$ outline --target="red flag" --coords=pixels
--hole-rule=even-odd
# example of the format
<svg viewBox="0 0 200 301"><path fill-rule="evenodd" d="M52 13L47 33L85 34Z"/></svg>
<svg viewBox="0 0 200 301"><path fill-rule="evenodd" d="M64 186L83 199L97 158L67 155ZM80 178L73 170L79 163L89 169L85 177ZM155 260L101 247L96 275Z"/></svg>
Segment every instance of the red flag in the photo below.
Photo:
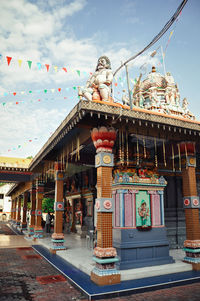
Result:
<svg viewBox="0 0 200 301"><path fill-rule="evenodd" d="M12 59L12 57L10 57L6 56L8 65L8 67Z"/></svg>
<svg viewBox="0 0 200 301"><path fill-rule="evenodd" d="M16 102L16 105L20 103L18 102Z"/></svg>
<svg viewBox="0 0 200 301"><path fill-rule="evenodd" d="M64 66L62 69L66 72L67 72L67 70Z"/></svg>
<svg viewBox="0 0 200 301"><path fill-rule="evenodd" d="M45 65L48 73L49 69L49 65L47 64L46 64Z"/></svg>
<svg viewBox="0 0 200 301"><path fill-rule="evenodd" d="M61 92L61 88L58 88L58 91Z"/></svg>
<svg viewBox="0 0 200 301"><path fill-rule="evenodd" d="M116 83L113 85L117 86L119 84Z"/></svg>
<svg viewBox="0 0 200 301"><path fill-rule="evenodd" d="M16 94L16 92L13 92L14 97Z"/></svg>

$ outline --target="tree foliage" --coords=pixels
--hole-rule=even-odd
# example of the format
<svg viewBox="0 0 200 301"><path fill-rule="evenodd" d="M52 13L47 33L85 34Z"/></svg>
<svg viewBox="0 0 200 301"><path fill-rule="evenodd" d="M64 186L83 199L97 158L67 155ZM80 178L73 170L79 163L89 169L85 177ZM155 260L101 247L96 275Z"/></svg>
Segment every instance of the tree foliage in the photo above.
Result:
<svg viewBox="0 0 200 301"><path fill-rule="evenodd" d="M49 213L47 212L53 213L54 211L54 199L50 198L44 198L42 201L42 211L45 213Z"/></svg>

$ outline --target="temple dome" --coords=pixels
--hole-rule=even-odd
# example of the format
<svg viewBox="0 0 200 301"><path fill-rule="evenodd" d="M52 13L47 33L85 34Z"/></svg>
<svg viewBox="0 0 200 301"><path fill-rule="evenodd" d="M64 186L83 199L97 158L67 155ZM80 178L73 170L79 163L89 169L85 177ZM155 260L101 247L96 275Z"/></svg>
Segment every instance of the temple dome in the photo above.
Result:
<svg viewBox="0 0 200 301"><path fill-rule="evenodd" d="M156 72L156 68L154 67L152 67L152 71L148 74L147 78L142 82L140 88L144 91L152 87L166 88L167 84L166 78L162 75L160 73Z"/></svg>

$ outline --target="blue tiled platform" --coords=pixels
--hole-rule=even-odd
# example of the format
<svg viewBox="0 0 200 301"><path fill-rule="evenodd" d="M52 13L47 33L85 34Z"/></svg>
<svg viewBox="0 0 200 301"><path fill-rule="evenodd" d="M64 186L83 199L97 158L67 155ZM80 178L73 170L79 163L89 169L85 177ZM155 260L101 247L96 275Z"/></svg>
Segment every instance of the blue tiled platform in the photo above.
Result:
<svg viewBox="0 0 200 301"><path fill-rule="evenodd" d="M196 282L200 282L200 271L189 271L164 275L132 280L123 281L119 284L104 286L99 286L92 282L89 276L81 271L59 256L55 254L50 253L48 249L40 245L32 245L33 249L37 252L56 268L64 275L80 290L87 296L89 300L95 300L99 299L125 295L137 293L164 288L192 283Z"/></svg>

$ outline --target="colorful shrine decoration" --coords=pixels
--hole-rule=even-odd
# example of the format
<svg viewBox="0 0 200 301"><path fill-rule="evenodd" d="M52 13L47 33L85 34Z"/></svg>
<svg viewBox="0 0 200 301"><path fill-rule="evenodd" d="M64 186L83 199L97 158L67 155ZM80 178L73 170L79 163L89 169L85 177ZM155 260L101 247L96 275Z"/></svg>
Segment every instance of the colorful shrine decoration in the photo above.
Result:
<svg viewBox="0 0 200 301"><path fill-rule="evenodd" d="M126 170L115 170L112 188L113 193L114 211L113 245L116 249L120 260L115 265L120 269L127 269L171 263L175 262L169 254L169 243L166 234L166 229L164 223L164 189L167 184L166 180L161 176L159 179L158 175L150 171L145 174L138 173L133 169ZM129 177L133 177L133 180L129 181Z"/></svg>
<svg viewBox="0 0 200 301"><path fill-rule="evenodd" d="M114 128L107 128L103 126L99 128L93 128L91 133L91 137L97 152L97 153L103 151L108 152L112 152L112 148L113 148L116 137L116 132ZM110 162L105 161L108 160L110 160L106 157L105 156L104 160L106 164Z"/></svg>
<svg viewBox="0 0 200 301"><path fill-rule="evenodd" d="M195 120L195 116L189 111L188 106L188 102L186 98L184 98L181 105L180 101L180 95L179 91L178 86L175 82L173 77L170 72L167 72L165 76L157 72L155 67L152 67L152 71L149 74L146 79L141 82L140 77L134 87L132 99L135 108L141 108L165 114L172 115L179 117L187 118L188 119ZM125 98L127 96L122 96Z"/></svg>

